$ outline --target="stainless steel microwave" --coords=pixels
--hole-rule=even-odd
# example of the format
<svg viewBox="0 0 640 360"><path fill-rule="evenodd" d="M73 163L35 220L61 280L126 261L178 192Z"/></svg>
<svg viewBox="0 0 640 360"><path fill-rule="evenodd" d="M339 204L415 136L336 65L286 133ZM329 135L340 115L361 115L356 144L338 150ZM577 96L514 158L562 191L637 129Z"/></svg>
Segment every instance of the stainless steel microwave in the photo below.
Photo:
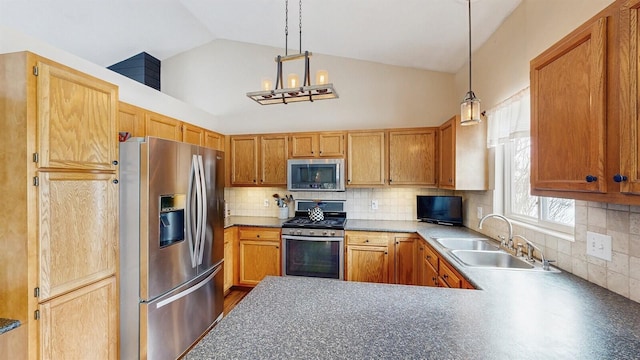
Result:
<svg viewBox="0 0 640 360"><path fill-rule="evenodd" d="M289 191L345 191L344 172L344 159L293 159L288 161L287 182Z"/></svg>

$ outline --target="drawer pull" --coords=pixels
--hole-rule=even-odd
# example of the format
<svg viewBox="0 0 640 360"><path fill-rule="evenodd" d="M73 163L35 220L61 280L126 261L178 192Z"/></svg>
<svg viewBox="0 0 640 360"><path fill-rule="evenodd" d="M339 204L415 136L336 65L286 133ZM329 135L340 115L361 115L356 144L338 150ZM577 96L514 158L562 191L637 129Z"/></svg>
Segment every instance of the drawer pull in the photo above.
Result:
<svg viewBox="0 0 640 360"><path fill-rule="evenodd" d="M613 177L614 182L621 183L619 182L624 182L628 180L627 176L619 174L615 174Z"/></svg>
<svg viewBox="0 0 640 360"><path fill-rule="evenodd" d="M595 176L591 175L587 175L585 179L588 183L596 182L599 179Z"/></svg>

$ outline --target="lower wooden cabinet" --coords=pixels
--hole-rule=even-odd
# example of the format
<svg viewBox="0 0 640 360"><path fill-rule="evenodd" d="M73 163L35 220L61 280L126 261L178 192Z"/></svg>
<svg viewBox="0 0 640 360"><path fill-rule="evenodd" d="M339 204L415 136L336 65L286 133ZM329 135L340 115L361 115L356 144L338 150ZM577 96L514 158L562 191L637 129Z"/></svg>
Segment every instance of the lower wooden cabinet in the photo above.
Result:
<svg viewBox="0 0 640 360"><path fill-rule="evenodd" d="M40 304L39 309L41 322L40 327L40 358L47 359L118 359L118 311L118 301L115 275L105 279Z"/></svg>
<svg viewBox="0 0 640 360"><path fill-rule="evenodd" d="M237 227L232 227L224 230L224 292L226 293L234 284L234 267L235 263L234 258L234 247L237 231Z"/></svg>
<svg viewBox="0 0 640 360"><path fill-rule="evenodd" d="M417 285L418 273L418 245L421 238L415 235L396 235L394 238L394 283L398 284L413 285Z"/></svg>
<svg viewBox="0 0 640 360"><path fill-rule="evenodd" d="M345 280L350 281L354 281L384 283L390 283L389 268L389 237L388 233L353 231L347 231L345 235L346 253Z"/></svg>
<svg viewBox="0 0 640 360"><path fill-rule="evenodd" d="M280 236L280 228L238 227L239 249L239 285L244 286L256 286L266 275L281 276L281 259Z"/></svg>
<svg viewBox="0 0 640 360"><path fill-rule="evenodd" d="M421 258L419 261L419 285L428 286L433 286L455 288L473 289L475 288L444 259L439 255L437 251L430 246L425 240L421 239L418 247L419 249L418 254Z"/></svg>

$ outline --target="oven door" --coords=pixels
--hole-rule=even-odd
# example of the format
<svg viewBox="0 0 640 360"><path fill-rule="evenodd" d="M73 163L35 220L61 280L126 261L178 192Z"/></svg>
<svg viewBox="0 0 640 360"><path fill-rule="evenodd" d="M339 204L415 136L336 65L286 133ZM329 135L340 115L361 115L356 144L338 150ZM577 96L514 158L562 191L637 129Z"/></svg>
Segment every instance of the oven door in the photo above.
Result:
<svg viewBox="0 0 640 360"><path fill-rule="evenodd" d="M286 276L299 276L343 279L344 259L344 239L341 237L313 237L286 235L282 235L283 248L282 261L282 273Z"/></svg>

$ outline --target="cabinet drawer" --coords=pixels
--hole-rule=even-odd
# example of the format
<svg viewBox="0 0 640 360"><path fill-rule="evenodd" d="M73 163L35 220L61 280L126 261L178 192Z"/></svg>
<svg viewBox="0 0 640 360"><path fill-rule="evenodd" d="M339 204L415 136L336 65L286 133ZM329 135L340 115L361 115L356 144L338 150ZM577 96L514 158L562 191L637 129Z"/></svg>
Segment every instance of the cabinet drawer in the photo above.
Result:
<svg viewBox="0 0 640 360"><path fill-rule="evenodd" d="M438 257L435 251L429 246L425 244L424 249L424 254L425 258L430 265L437 271L438 269Z"/></svg>
<svg viewBox="0 0 640 360"><path fill-rule="evenodd" d="M280 241L280 229L252 228L239 228L239 238L242 239L259 240L276 241Z"/></svg>
<svg viewBox="0 0 640 360"><path fill-rule="evenodd" d="M347 233L347 244L352 245L373 245L378 246L382 245L387 246L389 243L389 236L384 233L373 233L364 232L360 233Z"/></svg>
<svg viewBox="0 0 640 360"><path fill-rule="evenodd" d="M449 265L441 261L439 269L439 275L442 279L449 287L454 288L461 288L462 282L461 284L461 279L456 272L450 269Z"/></svg>

